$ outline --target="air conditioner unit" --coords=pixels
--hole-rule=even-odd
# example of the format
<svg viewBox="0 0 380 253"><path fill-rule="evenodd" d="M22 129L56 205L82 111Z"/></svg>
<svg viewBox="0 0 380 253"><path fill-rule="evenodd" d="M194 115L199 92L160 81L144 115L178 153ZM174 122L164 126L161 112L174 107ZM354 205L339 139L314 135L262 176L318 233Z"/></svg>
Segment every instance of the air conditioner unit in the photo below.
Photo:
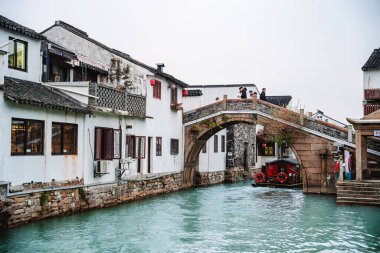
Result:
<svg viewBox="0 0 380 253"><path fill-rule="evenodd" d="M98 161L95 161L94 163L94 167L95 173L102 174L107 174L109 173L111 169L111 165L112 161L102 160Z"/></svg>

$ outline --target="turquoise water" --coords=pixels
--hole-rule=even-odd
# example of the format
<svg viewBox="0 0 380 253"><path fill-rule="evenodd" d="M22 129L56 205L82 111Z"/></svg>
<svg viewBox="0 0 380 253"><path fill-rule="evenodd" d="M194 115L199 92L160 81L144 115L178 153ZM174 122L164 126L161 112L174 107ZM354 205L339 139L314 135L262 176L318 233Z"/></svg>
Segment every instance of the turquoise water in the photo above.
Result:
<svg viewBox="0 0 380 253"><path fill-rule="evenodd" d="M336 206L334 197L313 195L305 195L300 191L296 190L261 188L252 188L249 183L238 183L184 191L117 206L43 221L25 225L6 231L0 231L0 252L170 252L380 252L380 208L366 207Z"/></svg>

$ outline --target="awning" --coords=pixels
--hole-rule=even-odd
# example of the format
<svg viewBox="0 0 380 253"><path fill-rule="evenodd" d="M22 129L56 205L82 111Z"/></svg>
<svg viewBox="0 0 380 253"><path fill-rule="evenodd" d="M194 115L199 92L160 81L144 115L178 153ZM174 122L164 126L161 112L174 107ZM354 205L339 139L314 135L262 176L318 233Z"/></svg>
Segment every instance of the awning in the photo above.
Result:
<svg viewBox="0 0 380 253"><path fill-rule="evenodd" d="M93 70L103 73L107 74L108 72L108 65L102 63L84 56L77 54L76 55L76 56L79 61L81 65Z"/></svg>

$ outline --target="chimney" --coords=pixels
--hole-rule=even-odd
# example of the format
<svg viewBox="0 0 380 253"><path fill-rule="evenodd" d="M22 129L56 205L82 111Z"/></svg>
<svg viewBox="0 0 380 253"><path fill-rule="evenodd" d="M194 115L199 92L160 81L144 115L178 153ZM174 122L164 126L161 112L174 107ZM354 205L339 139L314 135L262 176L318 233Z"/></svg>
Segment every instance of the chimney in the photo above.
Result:
<svg viewBox="0 0 380 253"><path fill-rule="evenodd" d="M156 66L157 64L157 68L158 72L163 72L163 68L165 67L164 63L157 63Z"/></svg>
<svg viewBox="0 0 380 253"><path fill-rule="evenodd" d="M7 53L6 51L0 50L0 85L3 85L4 83L5 66L5 58L7 57L5 57Z"/></svg>

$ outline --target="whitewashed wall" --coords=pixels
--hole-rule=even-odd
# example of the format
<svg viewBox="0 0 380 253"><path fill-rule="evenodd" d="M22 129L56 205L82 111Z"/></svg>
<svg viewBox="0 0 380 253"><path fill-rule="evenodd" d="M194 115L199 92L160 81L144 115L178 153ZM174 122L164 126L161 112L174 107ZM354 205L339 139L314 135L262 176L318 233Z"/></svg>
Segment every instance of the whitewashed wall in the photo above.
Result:
<svg viewBox="0 0 380 253"><path fill-rule="evenodd" d="M53 178L57 181L80 178L84 177L84 163L83 152L84 136L82 132L84 121L82 114L67 113L43 108L23 105L19 105L10 102L4 101L3 92L0 92L0 117L1 121L0 128L0 137L1 141L0 156L0 180L10 181L13 186L32 181L37 182L51 182ZM44 121L44 142L43 155L33 155L11 156L11 126L12 118L40 120ZM78 125L78 155L51 155L52 122L72 123Z"/></svg>
<svg viewBox="0 0 380 253"><path fill-rule="evenodd" d="M207 153L200 152L199 157L199 171L202 172L207 172L222 171L226 169L226 164L227 142L226 144L227 137L227 133L226 129L223 129L216 134L218 137L218 152L214 152L214 137L215 135L208 140L206 144L207 145L206 152ZM225 150L223 153L221 148L222 146L222 140L221 136L225 136Z"/></svg>
<svg viewBox="0 0 380 253"><path fill-rule="evenodd" d="M380 88L380 70L369 70L367 71L363 71L363 88L365 89L369 89Z"/></svg>
<svg viewBox="0 0 380 253"><path fill-rule="evenodd" d="M91 59L102 63L109 66L112 58L120 59L123 67L129 66L130 68L129 78L132 82L132 86L130 87L129 91L135 94L142 95L146 95L146 85L143 85L145 76L146 74L150 74L150 72L143 68L126 60L95 44L65 29L59 26L55 26L50 29L44 32L43 35L47 37L51 41L68 49L74 52L85 56ZM116 87L116 82L111 85Z"/></svg>
<svg viewBox="0 0 380 253"><path fill-rule="evenodd" d="M16 70L8 68L8 55L5 55L5 59L4 63L5 63L4 75L16 78L30 81L39 82L41 75L41 58L40 53L41 41L21 34L16 32L13 32L7 29L0 27L0 45L8 41L10 37L22 40L28 42L27 49L27 71ZM9 50L8 46L0 48L0 50L7 51Z"/></svg>

